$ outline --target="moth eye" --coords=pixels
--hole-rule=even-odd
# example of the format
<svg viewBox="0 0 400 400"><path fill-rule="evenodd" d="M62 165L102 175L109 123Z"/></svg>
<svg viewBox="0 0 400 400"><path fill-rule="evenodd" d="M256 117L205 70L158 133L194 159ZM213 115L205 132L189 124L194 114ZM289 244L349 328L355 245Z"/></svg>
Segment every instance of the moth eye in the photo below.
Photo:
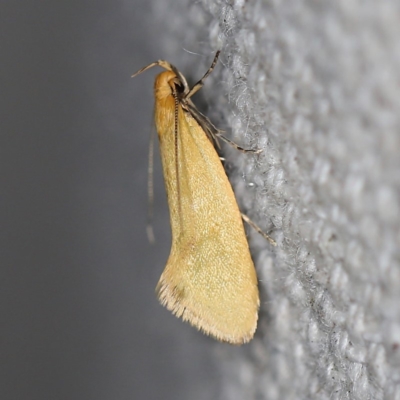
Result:
<svg viewBox="0 0 400 400"><path fill-rule="evenodd" d="M184 87L181 81L176 77L173 78L168 81L168 83L169 85L173 91L179 94L184 92Z"/></svg>
<svg viewBox="0 0 400 400"><path fill-rule="evenodd" d="M175 86L176 90L178 93L182 93L184 92L184 88L182 84L178 83Z"/></svg>

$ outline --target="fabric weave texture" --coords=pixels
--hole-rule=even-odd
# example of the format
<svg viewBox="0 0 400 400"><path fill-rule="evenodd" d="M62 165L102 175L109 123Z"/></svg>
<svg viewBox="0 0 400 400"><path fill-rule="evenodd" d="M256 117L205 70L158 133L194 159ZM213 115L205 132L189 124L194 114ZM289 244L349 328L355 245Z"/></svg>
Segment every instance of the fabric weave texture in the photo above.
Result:
<svg viewBox="0 0 400 400"><path fill-rule="evenodd" d="M162 39L171 55L170 60L185 73L191 70L196 79L207 70L216 49L222 49L221 63L206 82L203 94L210 108L208 114L215 124L224 123L232 139L248 147L262 147L264 152L260 156L240 155L227 148L227 162L233 165L230 178L242 208L279 242L276 250L252 233L250 238L259 278L262 302L259 325L255 340L241 350L225 350L223 399L400 399L400 5L395 0L378 2L348 1L238 1L203 0L193 3L180 0L169 4L158 4L156 10L161 19L168 15L169 32ZM187 66L175 62L183 52L182 47L203 57L186 53Z"/></svg>

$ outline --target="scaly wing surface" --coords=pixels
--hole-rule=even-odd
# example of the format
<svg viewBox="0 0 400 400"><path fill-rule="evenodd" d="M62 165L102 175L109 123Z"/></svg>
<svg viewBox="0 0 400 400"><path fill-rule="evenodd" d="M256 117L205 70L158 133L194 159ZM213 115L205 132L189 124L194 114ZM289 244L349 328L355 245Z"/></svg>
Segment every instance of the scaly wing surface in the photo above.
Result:
<svg viewBox="0 0 400 400"><path fill-rule="evenodd" d="M174 313L198 328L220 340L238 344L249 341L253 337L256 327L259 302L256 274L249 250L240 213L231 187L217 153L202 129L191 115L179 106L177 142L175 140L174 123L172 119L165 123L163 131L158 128L164 175L170 211L172 234L172 247L168 262L157 286L157 290L161 303Z"/></svg>

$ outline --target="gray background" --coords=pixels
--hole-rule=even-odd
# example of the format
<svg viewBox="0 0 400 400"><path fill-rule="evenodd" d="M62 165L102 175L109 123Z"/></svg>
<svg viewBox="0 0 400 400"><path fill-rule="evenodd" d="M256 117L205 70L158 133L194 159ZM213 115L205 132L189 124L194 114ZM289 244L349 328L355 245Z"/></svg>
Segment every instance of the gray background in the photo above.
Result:
<svg viewBox="0 0 400 400"><path fill-rule="evenodd" d="M164 27L153 21L147 1L79 1L54 2L2 1L0 8L0 52L1 211L1 265L0 396L1 400L22 399L204 399L213 398L217 387L217 369L213 361L214 342L177 320L159 305L153 292L169 252L168 214L159 164L156 174L156 208L155 229L158 241L153 247L148 243L145 233L147 202L146 188L147 150L152 114L152 87L155 70L133 80L129 76L137 69L158 58L168 58L158 41Z"/></svg>

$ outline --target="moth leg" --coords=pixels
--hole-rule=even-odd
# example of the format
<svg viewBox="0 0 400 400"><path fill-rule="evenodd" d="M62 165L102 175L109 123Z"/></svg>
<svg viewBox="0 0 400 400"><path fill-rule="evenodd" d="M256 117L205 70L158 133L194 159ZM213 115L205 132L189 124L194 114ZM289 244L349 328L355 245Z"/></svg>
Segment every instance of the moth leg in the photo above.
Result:
<svg viewBox="0 0 400 400"><path fill-rule="evenodd" d="M148 197L148 216L147 214L148 219L146 228L148 239L151 244L154 244L155 240L155 237L153 229L154 207L154 143L155 129L152 129L150 139L149 145L148 162L148 179L147 183Z"/></svg>
<svg viewBox="0 0 400 400"><path fill-rule="evenodd" d="M261 235L267 240L274 246L277 246L277 242L264 232L262 230L259 226L246 215L242 213L241 212L242 219L247 223Z"/></svg>
<svg viewBox="0 0 400 400"><path fill-rule="evenodd" d="M264 150L262 149L245 149L238 145L234 142L224 136L219 132L214 132L215 136L221 139L227 143L231 146L235 148L235 149L244 153L249 153L258 154L262 152Z"/></svg>
<svg viewBox="0 0 400 400"><path fill-rule="evenodd" d="M205 74L190 90L186 96L186 98L190 98L192 96L203 86L204 82L204 81L210 74L213 70L217 62L220 52L219 50L218 50L210 67Z"/></svg>

